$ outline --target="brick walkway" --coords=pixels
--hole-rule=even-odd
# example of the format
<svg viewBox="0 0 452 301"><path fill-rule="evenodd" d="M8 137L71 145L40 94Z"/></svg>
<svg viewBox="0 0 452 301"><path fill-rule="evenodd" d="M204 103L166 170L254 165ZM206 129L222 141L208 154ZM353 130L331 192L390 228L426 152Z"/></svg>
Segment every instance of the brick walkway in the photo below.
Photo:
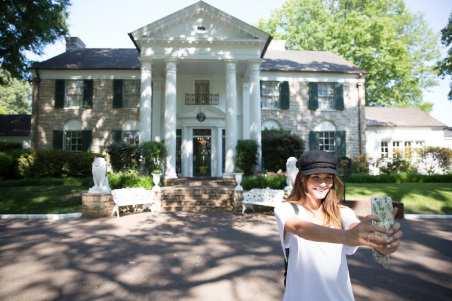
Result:
<svg viewBox="0 0 452 301"><path fill-rule="evenodd" d="M206 214L170 213L155 216L149 213L124 216L119 219L76 220L54 222L36 221L0 220L0 300L215 300L280 300L282 295L281 278L282 268L280 250L273 217L259 214L254 214L243 217L217 213ZM452 293L452 224L447 220L431 220L427 221L402 221L405 237L400 250L394 256L391 270L385 270L375 264L368 250L360 250L349 262L356 300L450 300Z"/></svg>

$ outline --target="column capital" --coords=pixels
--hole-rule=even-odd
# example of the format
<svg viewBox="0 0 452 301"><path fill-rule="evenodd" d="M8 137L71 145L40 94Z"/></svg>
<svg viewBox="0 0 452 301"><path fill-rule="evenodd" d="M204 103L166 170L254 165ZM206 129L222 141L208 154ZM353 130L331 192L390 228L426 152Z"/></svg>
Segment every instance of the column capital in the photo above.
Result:
<svg viewBox="0 0 452 301"><path fill-rule="evenodd" d="M169 58L165 58L164 60L166 64L166 65L171 64L171 63L176 64L178 63L178 59L174 57L167 57Z"/></svg>
<svg viewBox="0 0 452 301"><path fill-rule="evenodd" d="M233 60L227 60L225 61L226 67L226 71L229 73L236 72L236 66L237 62Z"/></svg>

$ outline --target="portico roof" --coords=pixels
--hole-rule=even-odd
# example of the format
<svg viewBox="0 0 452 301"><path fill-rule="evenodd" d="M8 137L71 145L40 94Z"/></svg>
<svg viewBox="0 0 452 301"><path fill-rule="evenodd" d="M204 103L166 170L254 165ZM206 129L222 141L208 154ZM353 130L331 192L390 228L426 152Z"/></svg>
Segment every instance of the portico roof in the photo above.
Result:
<svg viewBox="0 0 452 301"><path fill-rule="evenodd" d="M218 9L210 5L203 1L199 1L193 4L167 16L137 29L128 34L139 51L143 43L161 42L172 43L188 43L208 41L210 43L231 41L232 42L259 42L261 45L261 57L263 57L269 43L272 38L269 34ZM203 32L197 31L197 27L203 29Z"/></svg>

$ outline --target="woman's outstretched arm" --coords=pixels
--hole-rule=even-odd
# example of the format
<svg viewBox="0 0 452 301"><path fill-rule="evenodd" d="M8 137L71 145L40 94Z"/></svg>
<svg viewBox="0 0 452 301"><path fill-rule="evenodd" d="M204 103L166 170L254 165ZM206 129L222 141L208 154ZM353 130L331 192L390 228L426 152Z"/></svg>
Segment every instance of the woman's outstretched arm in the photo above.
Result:
<svg viewBox="0 0 452 301"><path fill-rule="evenodd" d="M295 234L305 239L309 240L325 242L345 244L351 246L368 246L372 248L384 248L389 241L384 237L391 234L382 227L370 223L374 220L378 220L376 216L370 215L364 218L360 223L353 225L348 230L331 228L305 221L297 217L293 217L288 219L285 224L285 231ZM386 235L373 235L377 233L382 233Z"/></svg>

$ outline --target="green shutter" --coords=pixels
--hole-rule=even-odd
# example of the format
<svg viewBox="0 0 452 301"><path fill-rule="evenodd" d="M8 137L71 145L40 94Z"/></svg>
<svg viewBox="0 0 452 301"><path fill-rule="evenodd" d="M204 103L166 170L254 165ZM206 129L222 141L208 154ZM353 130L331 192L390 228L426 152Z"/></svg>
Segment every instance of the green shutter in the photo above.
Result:
<svg viewBox="0 0 452 301"><path fill-rule="evenodd" d="M55 83L55 96L54 94L55 100L54 107L57 108L62 108L64 107L65 91L65 80L56 80Z"/></svg>
<svg viewBox="0 0 452 301"><path fill-rule="evenodd" d="M344 131L336 131L335 135L336 149L336 153L338 157L345 157L346 155L346 132Z"/></svg>
<svg viewBox="0 0 452 301"><path fill-rule="evenodd" d="M58 130L54 130L53 133L53 149L58 150L62 150L63 148L63 131Z"/></svg>
<svg viewBox="0 0 452 301"><path fill-rule="evenodd" d="M309 95L308 108L313 111L317 110L319 105L318 100L318 87L317 83L312 82L310 83L309 84Z"/></svg>
<svg viewBox="0 0 452 301"><path fill-rule="evenodd" d="M281 109L285 109L285 110L289 109L290 103L290 94L289 85L288 81L284 81L279 84L279 104Z"/></svg>
<svg viewBox="0 0 452 301"><path fill-rule="evenodd" d="M318 140L317 137L317 132L313 131L310 131L309 134L309 150L319 150Z"/></svg>
<svg viewBox="0 0 452 301"><path fill-rule="evenodd" d="M83 130L82 133L82 151L89 151L91 146L92 138L92 134L91 130Z"/></svg>
<svg viewBox="0 0 452 301"><path fill-rule="evenodd" d="M113 108L122 108L123 106L123 80L114 80L113 83Z"/></svg>
<svg viewBox="0 0 452 301"><path fill-rule="evenodd" d="M120 143L122 140L122 131L120 130L113 130L112 133L112 137L113 143Z"/></svg>
<svg viewBox="0 0 452 301"><path fill-rule="evenodd" d="M335 98L335 109L338 110L344 110L344 106L343 91L343 84L336 84L335 87L334 100Z"/></svg>
<svg viewBox="0 0 452 301"><path fill-rule="evenodd" d="M84 80L83 85L83 107L86 108L92 108L93 102L93 80Z"/></svg>

